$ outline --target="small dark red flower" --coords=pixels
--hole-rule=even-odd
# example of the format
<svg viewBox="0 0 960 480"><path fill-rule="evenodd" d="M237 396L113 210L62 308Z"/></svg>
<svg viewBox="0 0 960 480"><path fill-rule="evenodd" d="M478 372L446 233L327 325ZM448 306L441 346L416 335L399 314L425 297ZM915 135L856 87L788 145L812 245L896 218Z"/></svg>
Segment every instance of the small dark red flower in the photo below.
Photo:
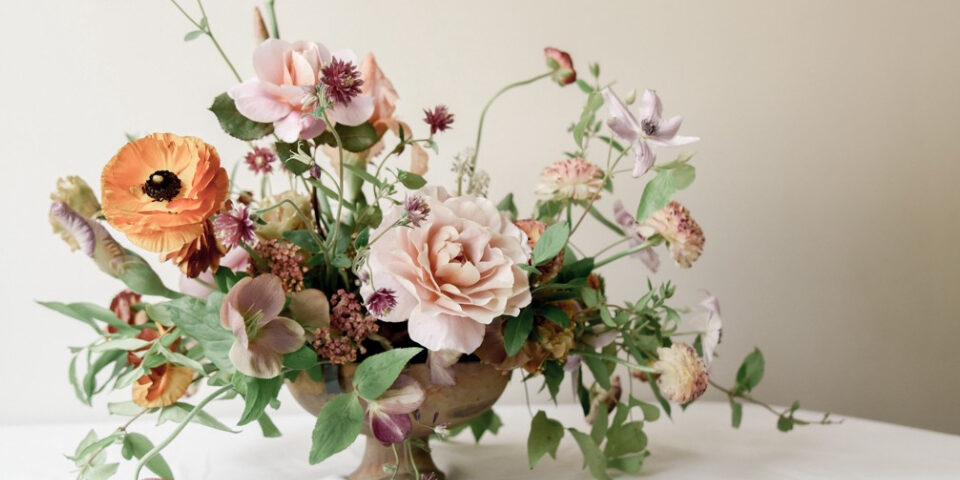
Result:
<svg viewBox="0 0 960 480"><path fill-rule="evenodd" d="M553 79L562 86L570 84L576 81L577 77L576 71L574 68L571 56L567 52L551 47L545 47L544 52L549 67L555 69Z"/></svg>
<svg viewBox="0 0 960 480"><path fill-rule="evenodd" d="M438 105L432 110L424 110L425 115L424 122L430 126L430 135L447 130L454 121L454 115L450 113L446 106L442 105Z"/></svg>
<svg viewBox="0 0 960 480"><path fill-rule="evenodd" d="M326 94L329 102L339 105L347 105L362 92L361 87L364 83L355 64L343 61L337 58L333 58L331 62L322 68L322 76L319 81L326 86Z"/></svg>

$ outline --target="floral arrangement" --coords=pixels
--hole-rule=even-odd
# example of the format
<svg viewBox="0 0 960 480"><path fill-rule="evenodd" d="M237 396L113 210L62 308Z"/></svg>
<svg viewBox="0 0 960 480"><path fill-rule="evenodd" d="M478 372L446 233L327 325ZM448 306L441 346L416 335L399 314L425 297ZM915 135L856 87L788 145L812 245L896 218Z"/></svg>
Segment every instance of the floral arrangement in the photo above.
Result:
<svg viewBox="0 0 960 480"><path fill-rule="evenodd" d="M688 269L702 254L706 236L688 209L672 198L695 180L689 153L658 163L659 149L687 145L699 139L680 135L681 117L665 117L660 98L652 89L619 97L594 63L584 79L567 53L547 47L545 71L497 91L479 118L476 145L444 163L435 140L459 118L443 105L424 110L423 125L410 125L395 116L398 93L371 53L361 61L350 50L331 51L318 42L280 40L272 1L266 3L271 28L256 14L260 44L252 55L253 76L244 81L218 44L199 0L199 18L172 2L195 27L185 40L208 37L238 79L209 108L227 134L248 144L249 152L236 163L264 179L261 187L249 190L233 182L215 148L199 139L161 132L130 140L103 167L99 197L79 176L61 178L51 199L50 222L70 247L92 258L100 270L127 285L105 308L94 304L42 302L45 306L88 324L96 333L90 344L74 348L69 374L78 398L87 404L103 391L129 390L131 401L107 404L111 413L130 417L117 431L85 437L71 457L83 479L110 478L119 465L105 459L112 447L127 459L163 478L173 477L160 452L190 423L233 431L203 409L212 401L239 398L245 405L237 426L256 422L268 438L280 434L268 416L285 381L304 376L322 382L347 365L357 366L349 389L330 398L318 415L309 461L315 464L350 446L364 428L397 453L397 460L426 445L410 435L418 424L445 438L469 426L477 439L501 424L493 410L456 429L437 421L438 412L420 411L428 388L456 388L455 364L478 362L508 374L516 370L557 399L563 381L569 378L591 431L566 428L542 410L533 415L528 444L530 469L547 454L553 455L567 432L575 439L593 476L607 479L611 470L635 473L648 455L644 424L698 399L710 385L728 395L734 428L740 423L743 402L759 403L775 414L781 431L809 423L795 416L799 404L781 411L750 396L765 372L759 349L745 358L731 387L716 385L709 372L721 337L720 306L713 296L694 309L671 306L675 285L646 283L646 292L632 302L607 298L602 269L615 261L638 261L655 273L663 256ZM583 90L586 105L570 127L572 141L560 159L543 170L531 213L522 216L510 195L497 202L485 197L492 177L478 167L482 128L490 105L506 91L543 80ZM617 201L611 212L599 211L594 202L615 192L615 179L628 171L642 194L632 210ZM574 236L588 219L609 228L613 243L592 255L577 248ZM178 289L166 287L147 259L117 241L118 236L182 270ZM156 443L131 429L137 419L150 415L178 425L170 436ZM438 162L456 174L453 186L430 185L423 175ZM430 368L429 386L404 373L410 365L424 363ZM656 403L645 403L633 394L635 382L649 388ZM291 189L273 194L269 178L288 177ZM188 404L204 383L214 391ZM437 478L438 472L416 472L412 478ZM626 372L629 394L618 371Z"/></svg>

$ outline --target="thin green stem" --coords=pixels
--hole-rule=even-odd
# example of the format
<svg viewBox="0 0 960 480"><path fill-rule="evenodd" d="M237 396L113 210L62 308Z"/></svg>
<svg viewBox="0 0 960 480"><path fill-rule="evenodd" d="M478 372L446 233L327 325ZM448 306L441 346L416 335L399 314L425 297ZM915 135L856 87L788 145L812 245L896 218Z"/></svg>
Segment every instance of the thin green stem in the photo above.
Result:
<svg viewBox="0 0 960 480"><path fill-rule="evenodd" d="M619 358L619 357L597 353L589 350L571 350L570 354L597 358L608 361L614 362L634 370L642 371L648 373L660 373L660 371L651 367L638 365Z"/></svg>
<svg viewBox="0 0 960 480"><path fill-rule="evenodd" d="M779 411L772 406L745 393L733 391L718 384L712 380L708 380L709 384L716 389L722 392L732 399L738 398L748 403L754 404L762 407L778 417L782 417L790 414L792 409L786 409ZM843 419L835 421L830 420L826 414L824 418L818 421L798 420L804 423L811 424L817 424L826 425L842 423Z"/></svg>
<svg viewBox="0 0 960 480"><path fill-rule="evenodd" d="M605 247L593 255L594 258L604 253L617 246L629 241L632 238L628 237L625 237L620 239Z"/></svg>
<svg viewBox="0 0 960 480"><path fill-rule="evenodd" d="M631 255L651 247L659 243L657 240L647 240L641 244L613 255L595 263L595 269L598 269L623 257Z"/></svg>
<svg viewBox="0 0 960 480"><path fill-rule="evenodd" d="M209 20L206 14L201 0L197 0L197 3L201 11L202 18L206 19L206 26L205 33L210 39L214 46L234 75L238 82L242 82L242 78L233 64L229 59L214 35L211 28Z"/></svg>
<svg viewBox="0 0 960 480"><path fill-rule="evenodd" d="M342 211L344 199L343 196L344 170L344 151L342 141L332 122L331 122L325 109L323 111L323 118L328 128L334 137L338 148L338 180L337 184L339 201L337 205L337 212L333 219L334 223L334 228L331 236L329 245L330 251L328 256L328 260L332 260L333 254L335 251L340 228Z"/></svg>
<svg viewBox="0 0 960 480"><path fill-rule="evenodd" d="M496 100L503 94L512 89L533 83L541 79L551 76L554 72L554 69L547 72L528 79L509 84L498 91L485 105L480 116L474 150L471 162L471 171L475 171L481 140L485 118L489 109ZM463 193L458 190L458 194Z"/></svg>
<svg viewBox="0 0 960 480"><path fill-rule="evenodd" d="M233 385L226 385L217 390L197 404L186 416L183 421L179 424L169 436L159 443L142 457L137 464L134 475L134 480L138 480L142 469L150 460L158 454L176 438L179 434L206 405L216 398L225 393L229 390L233 389Z"/></svg>

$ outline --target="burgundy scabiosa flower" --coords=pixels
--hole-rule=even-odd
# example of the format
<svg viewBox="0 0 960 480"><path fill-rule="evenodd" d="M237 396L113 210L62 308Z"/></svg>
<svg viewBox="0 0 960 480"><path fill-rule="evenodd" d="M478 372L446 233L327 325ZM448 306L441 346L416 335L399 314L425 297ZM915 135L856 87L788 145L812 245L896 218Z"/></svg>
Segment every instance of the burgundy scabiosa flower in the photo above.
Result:
<svg viewBox="0 0 960 480"><path fill-rule="evenodd" d="M364 83L356 66L353 62L347 61L335 57L327 65L322 68L320 82L326 86L326 94L329 102L338 105L346 105L350 103L352 99L358 96L362 91L361 87Z"/></svg>
<svg viewBox="0 0 960 480"><path fill-rule="evenodd" d="M429 126L431 135L447 130L454 121L454 116L445 105L438 105L432 110L424 109L425 116L424 121Z"/></svg>
<svg viewBox="0 0 960 480"><path fill-rule="evenodd" d="M389 313L397 304L396 292L394 290L387 288L381 288L377 290L367 298L366 303L367 310L372 314L377 317L383 316Z"/></svg>
<svg viewBox="0 0 960 480"><path fill-rule="evenodd" d="M571 56L566 52L553 47L546 47L544 50L544 55L547 61L548 66L555 70L553 78L559 85L564 86L572 83L576 81L577 75L573 65Z"/></svg>
<svg viewBox="0 0 960 480"><path fill-rule="evenodd" d="M228 250L243 244L252 245L256 239L255 232L255 225L250 217L248 205L240 204L231 211L222 213L217 216L214 221L215 232L217 237Z"/></svg>
<svg viewBox="0 0 960 480"><path fill-rule="evenodd" d="M430 209L426 200L421 195L414 195L406 198L404 203L405 217L413 227L419 227L424 220L426 220L430 213Z"/></svg>
<svg viewBox="0 0 960 480"><path fill-rule="evenodd" d="M272 163L278 158L270 149L262 147L254 147L252 151L248 152L245 156L245 161L252 172L259 174L266 174L272 172L273 168Z"/></svg>

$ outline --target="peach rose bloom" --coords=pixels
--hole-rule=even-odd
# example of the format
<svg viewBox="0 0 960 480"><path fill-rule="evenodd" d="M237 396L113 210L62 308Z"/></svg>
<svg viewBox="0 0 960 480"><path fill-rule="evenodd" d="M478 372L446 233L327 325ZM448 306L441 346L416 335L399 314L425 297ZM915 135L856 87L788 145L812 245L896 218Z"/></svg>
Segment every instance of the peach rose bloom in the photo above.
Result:
<svg viewBox="0 0 960 480"><path fill-rule="evenodd" d="M408 321L408 331L411 339L432 351L449 350L471 354L483 341L486 326L502 315L515 316L531 301L527 273L517 266L528 262L528 256L523 233L489 199L471 196L452 196L442 187L427 187L418 192L429 205L430 215L417 227L395 227L378 236L405 213L402 205L388 206L379 230L371 232L371 238L379 238L371 247L367 268L372 276L360 291L366 299L377 289L386 288L395 291L397 305L379 319L388 322Z"/></svg>
<svg viewBox="0 0 960 480"><path fill-rule="evenodd" d="M102 173L102 208L104 216L113 227L122 232L136 245L149 251L165 253L174 252L203 236L206 220L213 214L221 210L227 197L229 182L226 171L220 166L220 160L215 148L194 137L182 137L167 133L155 133L125 145L107 164Z"/></svg>

